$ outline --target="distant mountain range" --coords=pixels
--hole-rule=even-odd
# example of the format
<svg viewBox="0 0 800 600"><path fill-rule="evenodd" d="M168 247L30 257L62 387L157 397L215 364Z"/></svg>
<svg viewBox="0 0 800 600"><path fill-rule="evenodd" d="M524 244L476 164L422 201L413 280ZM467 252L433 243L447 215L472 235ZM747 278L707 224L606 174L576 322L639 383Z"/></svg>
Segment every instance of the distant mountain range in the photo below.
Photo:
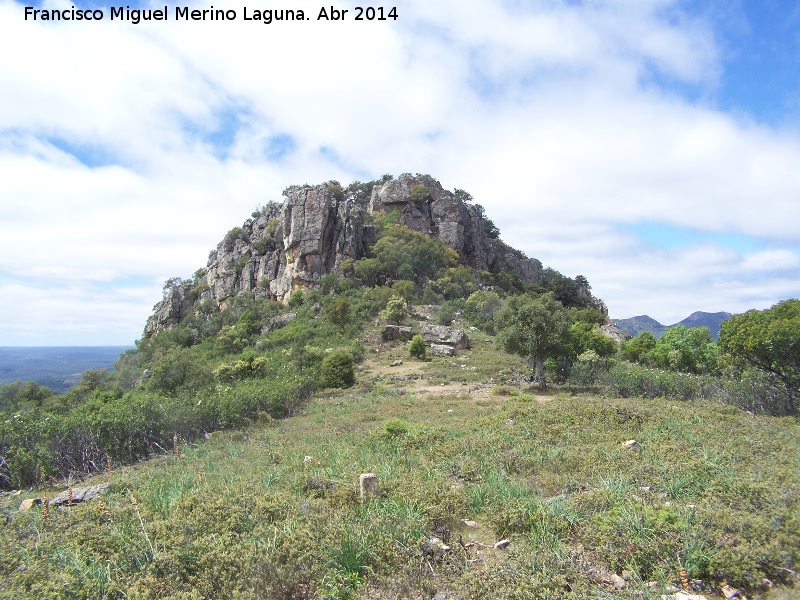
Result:
<svg viewBox="0 0 800 600"><path fill-rule="evenodd" d="M614 324L619 328L633 336L643 331L648 331L654 335L657 339L664 335L668 328L681 324L688 328L693 327L707 327L710 329L713 339L716 340L719 333L721 323L732 316L731 313L723 312L712 313L697 311L692 314L678 323L671 325L663 325L654 319L646 315L638 316L626 319L613 319Z"/></svg>

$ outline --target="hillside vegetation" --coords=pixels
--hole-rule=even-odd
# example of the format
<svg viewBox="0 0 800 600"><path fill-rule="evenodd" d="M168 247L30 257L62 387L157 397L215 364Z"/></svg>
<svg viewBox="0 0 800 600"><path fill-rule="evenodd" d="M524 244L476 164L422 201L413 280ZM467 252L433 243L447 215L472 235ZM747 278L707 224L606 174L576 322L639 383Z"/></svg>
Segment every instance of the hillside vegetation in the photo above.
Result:
<svg viewBox="0 0 800 600"><path fill-rule="evenodd" d="M119 358L113 372L87 371L73 391L56 395L32 383L0 387L0 487L24 493L3 496L0 523L0 598L513 598L658 597L676 585L711 595L725 583L755 594L796 584L800 534L800 434L798 423L800 301L788 300L767 311L753 311L724 322L718 344L706 328L673 327L659 341L646 332L620 344L602 334L607 319L583 277L570 278L548 269L527 284L516 272L471 268L442 240L407 228L396 211L374 220L375 241L364 254L278 302L245 289L217 304L204 287L180 312L181 320L148 336ZM385 323L407 325L415 335L429 322L460 326L473 340L453 356L436 356L420 337L397 340ZM55 487L110 483L103 500L58 509L45 502L18 512L21 499L53 497ZM364 502L358 494L358 477L376 473L382 493ZM165 285L165 302L174 297L175 281ZM425 206L424 190L411 188Z"/></svg>

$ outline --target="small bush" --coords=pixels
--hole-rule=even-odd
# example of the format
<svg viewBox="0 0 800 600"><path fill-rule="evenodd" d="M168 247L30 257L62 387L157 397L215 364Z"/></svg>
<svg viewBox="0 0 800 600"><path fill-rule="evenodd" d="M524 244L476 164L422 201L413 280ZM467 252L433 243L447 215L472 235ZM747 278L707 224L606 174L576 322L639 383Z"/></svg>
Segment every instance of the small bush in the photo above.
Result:
<svg viewBox="0 0 800 600"><path fill-rule="evenodd" d="M303 290L298 290L293 293L288 302L288 306L291 308L296 308L300 306L304 303L304 295Z"/></svg>
<svg viewBox="0 0 800 600"><path fill-rule="evenodd" d="M425 359L426 355L426 348L424 340L419 334L414 335L411 341L409 351L410 356L420 359Z"/></svg>
<svg viewBox="0 0 800 600"><path fill-rule="evenodd" d="M394 418L384 422L384 434L388 437L399 437L408 434L411 429L411 425L406 420L399 418Z"/></svg>
<svg viewBox="0 0 800 600"><path fill-rule="evenodd" d="M349 387L355 382L354 365L354 361L352 353L348 350L342 349L338 349L331 352L322 362L322 370L326 387L343 388Z"/></svg>

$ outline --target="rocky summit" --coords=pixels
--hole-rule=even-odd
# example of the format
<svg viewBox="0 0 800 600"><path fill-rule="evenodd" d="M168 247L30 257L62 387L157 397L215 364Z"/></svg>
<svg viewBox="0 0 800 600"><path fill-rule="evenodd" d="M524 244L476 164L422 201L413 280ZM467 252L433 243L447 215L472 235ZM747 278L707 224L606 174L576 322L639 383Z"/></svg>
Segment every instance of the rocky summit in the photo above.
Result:
<svg viewBox="0 0 800 600"><path fill-rule="evenodd" d="M341 274L344 261L362 259L377 240L376 218L397 211L397 221L412 230L438 239L457 252L460 264L489 272L512 271L525 283L534 284L547 274L541 262L510 247L499 239L493 223L485 218L483 206L471 202L471 196L462 190L447 191L432 176L406 174L344 190L336 181L315 185L292 186L284 191L285 201L269 203L240 226L232 229L210 254L206 268L198 271L192 280L172 279L165 287L163 300L157 304L145 327L144 335L148 337L180 322L197 302L211 300L222 309L228 300L242 292L249 292L257 297L286 302L295 291L318 286L321 277L330 273ZM606 313L601 300L592 299Z"/></svg>

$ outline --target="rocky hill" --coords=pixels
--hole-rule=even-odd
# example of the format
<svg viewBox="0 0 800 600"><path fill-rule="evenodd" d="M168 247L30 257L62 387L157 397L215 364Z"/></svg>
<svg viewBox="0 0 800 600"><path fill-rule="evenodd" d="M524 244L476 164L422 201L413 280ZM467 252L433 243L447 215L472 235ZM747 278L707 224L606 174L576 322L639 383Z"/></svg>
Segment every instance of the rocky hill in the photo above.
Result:
<svg viewBox="0 0 800 600"><path fill-rule="evenodd" d="M534 284L556 272L502 242L493 223L485 217L483 207L471 202L471 196L462 190L447 191L430 175L401 174L397 179L386 176L381 181L352 185L344 190L336 181L316 185L293 186L284 191L285 200L281 203L270 203L238 227L232 229L210 254L206 268L199 270L191 280L172 279L165 288L164 299L156 305L144 331L146 337L179 323L198 301L212 301L222 309L230 298L241 292L251 292L257 297L286 302L296 290L318 286L321 277L331 273L342 274L344 262L363 258L378 236L377 220L395 211L398 221L414 231L439 239L458 253L460 263L478 270L493 272L508 271L516 274L523 283ZM578 292L607 313L602 301L592 298L587 283L578 281Z"/></svg>

